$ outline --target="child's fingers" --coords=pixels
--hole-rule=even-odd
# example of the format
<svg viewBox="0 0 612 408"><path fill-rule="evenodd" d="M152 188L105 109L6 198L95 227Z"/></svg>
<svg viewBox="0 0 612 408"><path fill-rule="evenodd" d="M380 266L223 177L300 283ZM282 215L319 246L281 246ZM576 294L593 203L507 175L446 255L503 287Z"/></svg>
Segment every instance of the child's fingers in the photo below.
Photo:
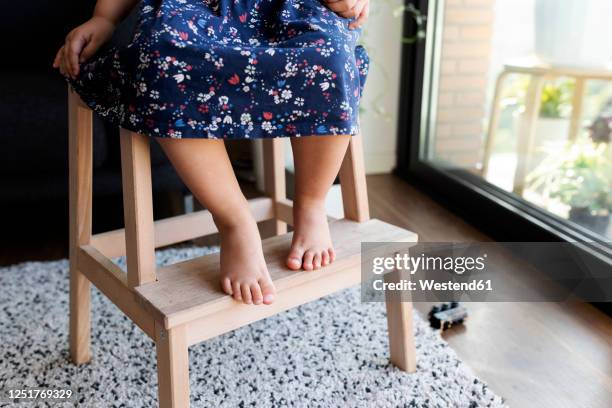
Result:
<svg viewBox="0 0 612 408"><path fill-rule="evenodd" d="M356 19L360 16L367 2L367 0L358 0L358 1L355 6L350 12L355 15L352 16L355 18L350 24L349 22L349 28L355 28L355 23Z"/></svg>
<svg viewBox="0 0 612 408"><path fill-rule="evenodd" d="M60 64L60 59L63 47L63 45L57 52L53 62L53 68L59 68Z"/></svg>
<svg viewBox="0 0 612 408"><path fill-rule="evenodd" d="M63 48L62 58L62 62L63 68L66 74L66 76L72 76L72 74L70 70L70 63L68 53L69 55L68 49L69 45L69 41L67 41Z"/></svg>
<svg viewBox="0 0 612 408"><path fill-rule="evenodd" d="M66 49L64 49L63 54L62 62L62 66L65 78L66 77L70 77L71 75L70 73L68 63L67 65L66 54L67 54Z"/></svg>
<svg viewBox="0 0 612 408"><path fill-rule="evenodd" d="M59 60L60 72L63 76L67 77L68 75L65 62L65 47L62 47L61 52L60 58Z"/></svg>
<svg viewBox="0 0 612 408"><path fill-rule="evenodd" d="M365 6L364 6L356 20L355 20L349 24L349 28L354 29L356 29L360 27L364 24L367 19L369 15L369 2L366 2Z"/></svg>
<svg viewBox="0 0 612 408"><path fill-rule="evenodd" d="M71 74L74 78L78 75L79 69L79 57L86 43L84 36L80 35L76 35L70 42L68 49L68 61L70 69Z"/></svg>
<svg viewBox="0 0 612 408"><path fill-rule="evenodd" d="M93 38L88 41L86 45L83 49L80 55L79 62L83 63L91 57L92 57L99 47L99 41L94 38Z"/></svg>
<svg viewBox="0 0 612 408"><path fill-rule="evenodd" d="M369 1L365 0L363 6L355 20L349 24L349 28L354 29L356 29L362 26L368 18L369 14Z"/></svg>
<svg viewBox="0 0 612 408"><path fill-rule="evenodd" d="M357 1L358 0L344 0L346 1L341 1L328 4L328 8L333 11L343 16L346 13L353 9Z"/></svg>

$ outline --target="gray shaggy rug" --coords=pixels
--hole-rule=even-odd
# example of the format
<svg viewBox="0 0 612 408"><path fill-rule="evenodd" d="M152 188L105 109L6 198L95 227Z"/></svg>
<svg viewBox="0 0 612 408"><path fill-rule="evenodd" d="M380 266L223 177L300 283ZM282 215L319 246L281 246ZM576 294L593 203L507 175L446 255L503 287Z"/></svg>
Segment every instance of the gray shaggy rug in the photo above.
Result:
<svg viewBox="0 0 612 408"><path fill-rule="evenodd" d="M218 337L190 348L191 403L194 407L502 407L505 403L460 360L447 343L416 314L414 318L418 365L418 371L412 375L402 372L388 364L387 333L384 303L360 303L359 288L355 287ZM78 367L70 364L68 352L68 261L28 262L0 269L0 389L19 388L71 388L76 392L78 407L156 407L156 362L153 342L125 317L97 290L93 289L92 322L92 363ZM201 255L211 249L202 248L182 248L158 251L157 258L161 265Z"/></svg>

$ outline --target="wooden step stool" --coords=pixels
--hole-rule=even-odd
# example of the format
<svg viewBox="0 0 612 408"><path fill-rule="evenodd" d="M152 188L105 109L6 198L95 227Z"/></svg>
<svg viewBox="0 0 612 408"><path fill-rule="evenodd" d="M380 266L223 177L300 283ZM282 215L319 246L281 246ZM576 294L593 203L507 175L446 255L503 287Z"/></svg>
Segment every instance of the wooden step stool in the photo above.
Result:
<svg viewBox="0 0 612 408"><path fill-rule="evenodd" d="M155 264L155 248L173 244L216 232L211 214L204 210L157 221L153 220L149 137L122 129L120 137L125 229L92 235L92 112L73 91L69 91L70 268L70 350L73 361L78 364L90 361L90 284L91 282L156 343L159 399L161 407L189 407L189 377L188 346L227 332L354 285L360 283L360 241L403 241L416 242L417 236L413 233L377 220L369 220L366 186L360 136L352 138L340 171L345 219L332 222L330 228L337 256L334 263L319 270L309 272L288 270L283 264L291 242L291 234L287 234L287 224L292 224L292 202L286 199L282 139L264 140L265 188L267 197L250 200L250 207L257 222L274 218L277 236L263 241L264 254L277 291L273 305L245 305L222 293L218 280L219 255L214 254L159 268ZM394 301L390 295L386 298L391 362L403 370L411 372L416 369L415 352L412 330L412 304ZM110 258L127 255L127 273L111 262Z"/></svg>

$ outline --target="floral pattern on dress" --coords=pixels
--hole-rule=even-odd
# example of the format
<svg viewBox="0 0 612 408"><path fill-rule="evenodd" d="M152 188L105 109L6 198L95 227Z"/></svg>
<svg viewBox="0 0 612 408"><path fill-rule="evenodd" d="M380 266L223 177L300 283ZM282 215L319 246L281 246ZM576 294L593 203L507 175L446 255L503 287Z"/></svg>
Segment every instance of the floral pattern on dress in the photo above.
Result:
<svg viewBox="0 0 612 408"><path fill-rule="evenodd" d="M359 133L358 108L368 70L369 59L363 47L357 44L360 31L347 28L350 20L337 15L316 0L144 0L140 6L139 22L131 43L124 47L110 49L83 64L77 79L68 81L89 107L109 121L130 130L157 137L188 138L224 138L231 139L353 134Z"/></svg>

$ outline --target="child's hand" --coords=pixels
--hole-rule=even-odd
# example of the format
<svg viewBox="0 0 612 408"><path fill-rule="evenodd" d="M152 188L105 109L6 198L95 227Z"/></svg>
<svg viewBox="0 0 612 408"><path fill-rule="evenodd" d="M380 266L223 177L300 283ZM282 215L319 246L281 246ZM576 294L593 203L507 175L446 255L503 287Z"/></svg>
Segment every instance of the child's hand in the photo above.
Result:
<svg viewBox="0 0 612 408"><path fill-rule="evenodd" d="M359 28L367 19L369 15L369 0L323 0L326 6L337 14L345 18L354 18L356 19L349 24L349 28L354 29Z"/></svg>
<svg viewBox="0 0 612 408"><path fill-rule="evenodd" d="M80 69L79 64L85 61L89 58L112 36L115 26L110 20L102 17L94 16L88 21L72 30L67 36L64 44L57 53L52 66L59 69L62 75L69 76L74 79L78 74Z"/></svg>

